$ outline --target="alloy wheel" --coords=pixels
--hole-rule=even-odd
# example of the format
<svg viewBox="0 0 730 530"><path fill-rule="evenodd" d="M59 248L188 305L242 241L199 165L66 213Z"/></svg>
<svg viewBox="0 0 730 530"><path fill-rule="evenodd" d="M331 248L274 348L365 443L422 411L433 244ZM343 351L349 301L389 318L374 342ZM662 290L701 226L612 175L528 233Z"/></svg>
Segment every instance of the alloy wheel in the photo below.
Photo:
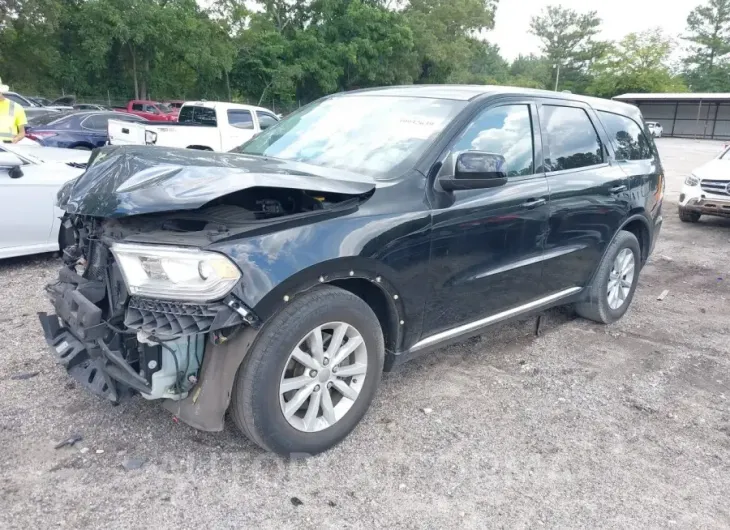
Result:
<svg viewBox="0 0 730 530"><path fill-rule="evenodd" d="M609 306L612 310L618 310L625 302L630 292L633 282L635 271L635 259L632 250L628 248L624 248L619 252L614 261L609 277L607 289L607 298Z"/></svg>
<svg viewBox="0 0 730 530"><path fill-rule="evenodd" d="M358 398L367 374L367 349L362 335L352 325L341 322L331 322L317 327L304 336L290 355L281 376L279 392L281 411L290 425L298 430L306 432L317 432L332 426L348 412Z"/></svg>

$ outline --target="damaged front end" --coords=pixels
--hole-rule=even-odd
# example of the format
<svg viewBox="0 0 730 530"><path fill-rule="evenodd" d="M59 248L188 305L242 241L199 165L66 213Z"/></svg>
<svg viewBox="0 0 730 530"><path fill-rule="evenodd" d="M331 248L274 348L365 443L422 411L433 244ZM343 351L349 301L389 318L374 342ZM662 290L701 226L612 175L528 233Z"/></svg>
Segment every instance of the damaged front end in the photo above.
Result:
<svg viewBox="0 0 730 530"><path fill-rule="evenodd" d="M116 403L137 392L147 399L164 399L167 407L196 428L221 430L235 374L246 351L228 352L230 338L240 333L246 338L235 342L247 344L259 323L254 311L243 302L246 280L231 257L207 248L216 243L227 242L291 226L349 213L372 194L375 185L365 179L337 179L330 175L306 172L309 166L261 158L187 151L112 147L95 151L86 173L60 190L57 203L66 213L63 220L64 239L75 242L63 250L63 266L56 281L46 286L55 314L38 314L53 356L81 386ZM201 401L210 405L201 412Z"/></svg>
<svg viewBox="0 0 730 530"><path fill-rule="evenodd" d="M170 299L171 294L160 288L167 269L172 274L185 275L184 265L169 256L153 258L154 248L137 258L136 264L130 261L125 273L120 266L120 260L129 260L128 244L120 243L120 223L110 223L80 216L68 216L65 222L75 233L77 243L64 250L64 263L57 280L46 288L57 314L39 314L46 339L57 361L64 366L76 381L97 395L118 402L135 391L148 399L184 399L197 382L209 334L215 342L242 324L256 324L255 318L233 291L215 302L200 300L183 302ZM153 280L147 285L134 285L135 279L124 277L135 273L135 265L144 273L146 268ZM134 295L129 291L154 292L155 288L163 298ZM199 263L208 263L200 258Z"/></svg>

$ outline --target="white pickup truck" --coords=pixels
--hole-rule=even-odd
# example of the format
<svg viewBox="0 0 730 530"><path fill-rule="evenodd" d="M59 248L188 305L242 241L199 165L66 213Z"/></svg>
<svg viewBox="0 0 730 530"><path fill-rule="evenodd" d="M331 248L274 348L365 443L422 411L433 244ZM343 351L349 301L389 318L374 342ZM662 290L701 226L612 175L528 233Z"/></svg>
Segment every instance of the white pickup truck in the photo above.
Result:
<svg viewBox="0 0 730 530"><path fill-rule="evenodd" d="M109 142L113 145L152 145L226 152L244 143L261 131L277 123L279 119L274 113L264 108L223 102L209 102L187 102L181 107L177 123L166 123L154 122L136 123L111 119L108 123Z"/></svg>

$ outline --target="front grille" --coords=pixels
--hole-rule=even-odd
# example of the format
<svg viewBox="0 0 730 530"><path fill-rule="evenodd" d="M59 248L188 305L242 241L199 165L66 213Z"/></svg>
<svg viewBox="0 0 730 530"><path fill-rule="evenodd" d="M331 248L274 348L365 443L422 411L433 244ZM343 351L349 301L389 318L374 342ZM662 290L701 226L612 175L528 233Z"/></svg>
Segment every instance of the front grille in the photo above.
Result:
<svg viewBox="0 0 730 530"><path fill-rule="evenodd" d="M702 191L719 195L723 195L730 196L730 191L728 191L728 187L730 184L730 182L726 181L716 180L712 180L703 179L701 182L701 187Z"/></svg>
<svg viewBox="0 0 730 530"><path fill-rule="evenodd" d="M229 309L223 304L197 304L170 302L132 297L129 302L125 317L125 325L129 328L143 331L150 334L163 337L202 333L209 331L216 317L220 311Z"/></svg>
<svg viewBox="0 0 730 530"><path fill-rule="evenodd" d="M105 273L109 256L109 250L101 241L95 240L89 240L88 250L89 254L87 257L86 278L101 281L105 279Z"/></svg>

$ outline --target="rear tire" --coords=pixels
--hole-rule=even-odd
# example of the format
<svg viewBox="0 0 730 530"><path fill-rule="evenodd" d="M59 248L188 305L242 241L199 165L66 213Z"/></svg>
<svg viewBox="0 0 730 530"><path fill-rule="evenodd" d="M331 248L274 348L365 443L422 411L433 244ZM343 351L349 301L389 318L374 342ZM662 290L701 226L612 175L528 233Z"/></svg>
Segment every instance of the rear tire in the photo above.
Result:
<svg viewBox="0 0 730 530"><path fill-rule="evenodd" d="M701 217L700 213L695 211L689 210L685 208L679 207L678 210L678 214L681 221L687 223L695 223L699 221Z"/></svg>
<svg viewBox="0 0 730 530"><path fill-rule="evenodd" d="M305 456L317 454L331 448L345 438L356 426L369 408L381 379L384 360L384 339L377 316L364 301L350 292L331 286L323 286L299 296L270 320L260 332L237 374L232 395L230 415L241 432L262 448L286 456ZM307 368L291 357L296 350L300 356L303 349L308 363L316 358L313 335L316 331L323 340L319 344L319 351L324 353L316 367ZM328 350L335 337L326 331L331 323L347 325L347 335L339 340L343 348ZM343 350L351 341L350 335L357 336L360 347L340 364L332 353ZM286 416L286 411L302 389L308 391L306 400L296 407L295 414ZM358 364L365 375L348 376L336 375ZM306 380L286 393L282 386L298 379ZM329 417L325 410L325 399L328 404ZM354 396L346 401L345 393ZM306 414L314 408L314 415ZM338 385L346 392L340 393Z"/></svg>
<svg viewBox="0 0 730 530"><path fill-rule="evenodd" d="M610 324L620 319L629 308L637 285L641 264L641 252L639 243L635 235L627 231L622 230L617 235L607 250L591 283L587 290L587 301L576 304L576 312L582 317L599 323ZM628 272L630 268L630 279Z"/></svg>

